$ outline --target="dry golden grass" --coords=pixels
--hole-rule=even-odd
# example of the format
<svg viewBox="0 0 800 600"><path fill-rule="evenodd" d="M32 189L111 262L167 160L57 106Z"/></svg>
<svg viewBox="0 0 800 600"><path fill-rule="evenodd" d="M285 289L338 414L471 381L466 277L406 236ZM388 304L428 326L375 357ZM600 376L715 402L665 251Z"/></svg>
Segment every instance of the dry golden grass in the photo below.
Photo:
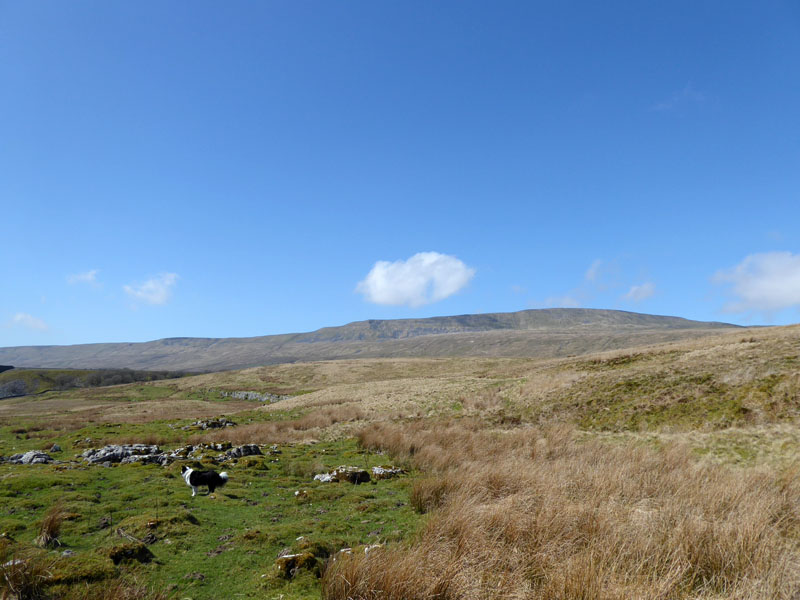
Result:
<svg viewBox="0 0 800 600"><path fill-rule="evenodd" d="M215 390L236 390L297 394L292 398L261 407L273 420L195 435L193 442L279 443L347 436L362 428L361 442L425 473L413 484L412 503L429 518L423 531L409 544L338 558L324 575L324 595L330 599L619 599L787 599L800 596L800 483L796 457L800 447L800 326L735 332L692 340L563 359L371 359L283 365L190 377L169 382L169 390L135 395L128 386L0 402L0 420L32 438L37 428L76 429L90 422L129 423L230 415L259 406L252 402L214 401ZM164 443L168 437L127 439ZM288 418L284 411L300 411L301 417Z"/></svg>
<svg viewBox="0 0 800 600"><path fill-rule="evenodd" d="M324 430L337 424L346 423L353 424L363 419L363 413L359 407L346 404L342 405L327 406L311 412L299 418L242 425L232 428L226 428L211 432L193 435L190 441L194 444L205 443L230 442L234 444L264 444L285 443L318 439Z"/></svg>
<svg viewBox="0 0 800 600"><path fill-rule="evenodd" d="M68 514L61 502L58 502L50 507L46 513L39 527L39 534L35 541L36 545L45 548L53 548L61 545L59 538L62 524Z"/></svg>
<svg viewBox="0 0 800 600"><path fill-rule="evenodd" d="M638 445L612 445L596 441L578 442L569 427L529 428L507 432L483 430L479 422L420 423L378 426L365 430L360 439L365 446L387 450L430 474L413 488L415 506L432 514L424 530L408 545L342 557L332 562L323 579L324 597L330 600L358 599L407 600L435 598L461 599L498 598L572 599L793 598L799 591L800 483L797 470L736 469L694 460L686 448L676 444L660 451Z"/></svg>
<svg viewBox="0 0 800 600"><path fill-rule="evenodd" d="M42 552L31 549L11 555L7 544L0 539L0 600L45 600L50 597L46 592L52 569L57 559Z"/></svg>
<svg viewBox="0 0 800 600"><path fill-rule="evenodd" d="M72 591L64 600L165 600L170 596L165 590L155 590L137 581L128 581L124 579L117 579L111 582L104 582L100 584L90 585Z"/></svg>
<svg viewBox="0 0 800 600"><path fill-rule="evenodd" d="M242 411L251 410L255 407L253 402L239 401L214 402L181 398L162 398L144 401L126 399L124 395L112 400L84 396L79 392L71 392L67 394L49 394L44 398L33 401L27 397L4 400L0 405L0 422L9 424L17 422L21 419L37 421L37 427L63 431L74 431L92 423L143 423L159 420L177 420L189 417L198 419L214 417L224 414L230 415Z"/></svg>

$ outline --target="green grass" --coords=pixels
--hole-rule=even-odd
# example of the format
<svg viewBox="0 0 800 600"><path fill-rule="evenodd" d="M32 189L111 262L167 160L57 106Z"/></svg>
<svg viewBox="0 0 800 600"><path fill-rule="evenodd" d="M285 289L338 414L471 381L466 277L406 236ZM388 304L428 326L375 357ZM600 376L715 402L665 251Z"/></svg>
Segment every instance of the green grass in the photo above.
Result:
<svg viewBox="0 0 800 600"><path fill-rule="evenodd" d="M40 393L54 389L58 389L59 385L57 381L59 377L68 378L84 378L93 371L87 370L47 369L14 369L0 373L0 385L19 380L25 382L29 394Z"/></svg>
<svg viewBox="0 0 800 600"><path fill-rule="evenodd" d="M107 468L74 463L59 465L0 465L0 533L10 534L17 551L30 547L38 532L37 526L48 509L60 500L69 515L61 529L62 548L51 553L55 558L66 548L76 554L59 558L58 579L61 591L96 580L132 574L160 589L170 589L175 598L251 598L269 593L286 599L319 597L317 572L302 572L290 581L282 577L274 563L280 552L287 548L293 552L312 551L319 567L326 556L344 547L405 539L415 528L420 517L408 505L410 477L369 484L325 484L313 481L313 474L344 464L366 467L387 463L387 457L362 450L352 439L334 442L280 446L281 454L244 458L234 465L203 465L230 472L230 482L211 497L204 494L194 498L180 476L180 463L169 466L118 465ZM118 528L139 539L151 535L157 540L147 546L156 558L148 565L131 562L114 565L110 557L112 550L130 541L116 533ZM72 458L82 448L70 447L60 459ZM79 437L97 435L97 427L77 432ZM0 432L5 441L8 427Z"/></svg>
<svg viewBox="0 0 800 600"><path fill-rule="evenodd" d="M25 394L41 394L49 391L112 385L137 381L148 381L175 378L183 375L179 373L144 371L137 371L122 369L39 369L17 368L0 373L0 388L6 384L17 381L25 382Z"/></svg>
<svg viewBox="0 0 800 600"><path fill-rule="evenodd" d="M588 402L578 408L577 424L582 428L606 431L625 431L656 430L666 427L679 430L702 429L719 429L747 422L751 411L746 405L754 390L752 386L734 386L719 382L713 374L689 374L675 373L654 375L649 373L635 374L621 380L615 379L600 383L593 391Z"/></svg>

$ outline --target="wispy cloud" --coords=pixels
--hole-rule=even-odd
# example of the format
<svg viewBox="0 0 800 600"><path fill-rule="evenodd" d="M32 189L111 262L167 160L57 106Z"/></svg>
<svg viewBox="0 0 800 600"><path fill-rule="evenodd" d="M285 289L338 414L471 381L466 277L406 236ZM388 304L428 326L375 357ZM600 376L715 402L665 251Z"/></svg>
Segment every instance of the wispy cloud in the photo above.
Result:
<svg viewBox="0 0 800 600"><path fill-rule="evenodd" d="M580 308L581 304L579 300L569 295L563 295L561 296L552 296L545 299L543 305L544 308Z"/></svg>
<svg viewBox="0 0 800 600"><path fill-rule="evenodd" d="M72 285L86 283L84 284L97 285L97 276L100 270L95 269L80 273L67 275L67 279L68 283Z"/></svg>
<svg viewBox="0 0 800 600"><path fill-rule="evenodd" d="M706 100L706 94L693 88L691 84L687 84L683 89L675 92L668 98L653 105L650 110L659 111L670 111L682 108L690 105L702 103Z"/></svg>
<svg viewBox="0 0 800 600"><path fill-rule="evenodd" d="M137 301L152 305L162 305L167 303L171 297L173 289L176 284L178 279L178 275L174 273L163 273L138 285L127 285L123 286L124 291L131 297Z"/></svg>
<svg viewBox="0 0 800 600"><path fill-rule="evenodd" d="M49 327L45 321L39 318L33 316L27 313L21 313L21 312L14 315L10 322L11 325L37 331L45 331L49 330Z"/></svg>
<svg viewBox="0 0 800 600"><path fill-rule="evenodd" d="M604 263L604 261L600 259L595 259L587 270L585 274L585 279L590 282L595 282L598 278L600 274L600 270Z"/></svg>
<svg viewBox="0 0 800 600"><path fill-rule="evenodd" d="M402 305L416 307L440 301L458 292L471 280L475 273L475 269L469 267L456 257L435 252L421 252L404 261L377 261L364 280L357 284L356 291L364 296L367 301L383 305Z"/></svg>
<svg viewBox="0 0 800 600"><path fill-rule="evenodd" d="M758 312L768 313L791 307L800 306L800 256L789 252L770 252L749 255L740 263L734 267L718 271L712 278L713 283L732 285L731 291L737 299L723 307L726 312L735 313Z"/></svg>
<svg viewBox="0 0 800 600"><path fill-rule="evenodd" d="M626 294L623 295L622 298L633 302L641 302L653 296L656 290L654 283L650 282L646 282L639 285L633 285Z"/></svg>

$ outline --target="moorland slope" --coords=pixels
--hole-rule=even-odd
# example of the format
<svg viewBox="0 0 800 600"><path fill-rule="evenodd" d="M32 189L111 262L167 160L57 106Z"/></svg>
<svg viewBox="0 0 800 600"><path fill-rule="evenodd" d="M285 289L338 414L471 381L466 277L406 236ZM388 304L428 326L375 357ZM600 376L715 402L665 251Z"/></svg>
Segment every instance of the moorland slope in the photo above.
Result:
<svg viewBox="0 0 800 600"><path fill-rule="evenodd" d="M767 598L789 600L800 595L800 466L800 326L728 331L698 339L579 356L545 359L488 357L355 359L275 365L144 383L48 392L0 401L0 457L0 503L0 581L23 582L61 600L262 597L301 600L476 598L560 600L651 598L706 600ZM152 443L179 456L172 464L87 465L85 453L111 443ZM364 467L402 465L405 474L369 485L322 483L313 476L343 464ZM193 498L180 476L183 465L230 471L230 484L213 494ZM15 464L10 456L47 449L58 462L38 465ZM218 451L228 445L259 444L261 454L230 461ZM225 414L235 426L204 430L194 420ZM235 391L291 395L269 405ZM284 562L302 556L304 565Z"/></svg>
<svg viewBox="0 0 800 600"><path fill-rule="evenodd" d="M23 367L92 369L105 368L125 368L149 370L217 371L273 364L354 358L443 357L478 356L551 358L701 337L738 326L723 323L694 321L675 317L650 315L620 311L588 309L539 309L515 312L452 316L421 319L371 320L351 323L343 326L323 328L313 332L242 338L172 338L140 343L108 343L61 346L32 346L0 348L0 363Z"/></svg>

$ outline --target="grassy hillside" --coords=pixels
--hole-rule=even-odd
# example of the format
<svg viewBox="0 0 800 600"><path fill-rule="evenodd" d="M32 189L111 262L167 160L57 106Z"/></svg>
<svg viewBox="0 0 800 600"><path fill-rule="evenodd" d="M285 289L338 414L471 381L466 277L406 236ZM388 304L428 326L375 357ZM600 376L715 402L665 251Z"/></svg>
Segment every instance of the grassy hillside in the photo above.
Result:
<svg viewBox="0 0 800 600"><path fill-rule="evenodd" d="M234 597L361 599L406 598L676 599L793 598L800 592L800 489L797 458L800 447L800 327L742 330L629 350L544 360L513 358L366 359L277 365L142 384L57 392L0 401L0 456L60 444L62 465L0 465L2 503L0 527L3 563L21 557L30 565L47 566L43 591L60 598L207 598ZM84 450L113 442L149 442L173 449L188 443L261 443L265 455L222 464L214 451L194 463L230 472L230 486L193 499L179 475L181 460L168 467L144 465L87 466L74 458ZM408 471L400 478L363 485L319 483L312 475L342 464L364 467L395 463ZM60 547L41 549L34 544L48 511L61 511ZM113 561L114 552L131 539L142 540L153 556L151 562ZM182 429L198 418L225 414L238 425L219 430ZM271 405L225 397L230 390L292 395ZM308 565L288 574L280 569L280 554L306 555Z"/></svg>
<svg viewBox="0 0 800 600"><path fill-rule="evenodd" d="M243 338L173 338L143 343L109 344L89 344L69 346L39 346L0 348L0 361L20 367L162 369L200 371L243 368L259 365L353 358L446 357L452 356L559 357L705 336L736 326L720 323L705 323L678 318L638 314L620 311L577 309L542 309L516 312L415 319L358 322L339 327L330 327L309 333Z"/></svg>
<svg viewBox="0 0 800 600"><path fill-rule="evenodd" d="M53 390L58 390L62 391L75 388L97 387L137 382L144 382L181 377L182 373L162 371L135 371L128 369L85 370L73 369L12 369L0 372L0 399L10 397L37 394Z"/></svg>

